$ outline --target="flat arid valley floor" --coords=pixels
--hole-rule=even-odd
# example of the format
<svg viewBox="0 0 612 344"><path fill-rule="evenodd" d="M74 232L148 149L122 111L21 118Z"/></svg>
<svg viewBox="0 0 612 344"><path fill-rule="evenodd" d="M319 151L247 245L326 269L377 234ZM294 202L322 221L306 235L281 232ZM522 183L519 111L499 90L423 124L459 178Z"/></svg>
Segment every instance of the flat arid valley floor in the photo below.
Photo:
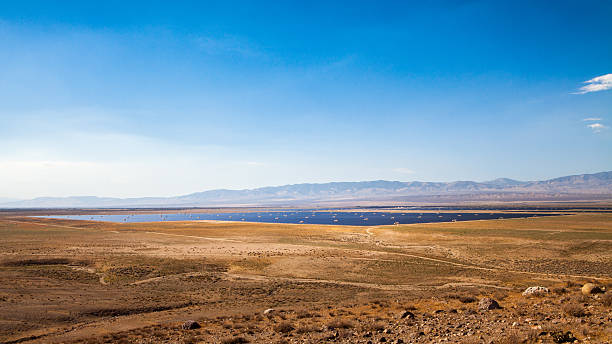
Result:
<svg viewBox="0 0 612 344"><path fill-rule="evenodd" d="M612 341L612 214L592 213L534 218L365 227L206 222L108 223L31 218L7 213L0 220L0 343L311 343L330 342L353 343L442 343L558 343L565 342L604 343ZM529 286L549 287L549 293L528 297L521 294ZM608 292L583 295L580 288L589 281ZM481 310L479 304L485 297L497 300L501 309ZM188 320L196 321L201 327L187 330L181 327Z"/></svg>

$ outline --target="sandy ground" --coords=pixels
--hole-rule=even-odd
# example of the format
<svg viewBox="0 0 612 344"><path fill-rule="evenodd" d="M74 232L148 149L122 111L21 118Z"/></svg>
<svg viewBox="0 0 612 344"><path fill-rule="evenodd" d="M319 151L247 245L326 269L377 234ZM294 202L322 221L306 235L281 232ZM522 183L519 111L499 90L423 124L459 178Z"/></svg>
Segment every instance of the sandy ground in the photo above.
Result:
<svg viewBox="0 0 612 344"><path fill-rule="evenodd" d="M13 213L0 216L0 341L8 343L24 342L227 343L251 342L256 343L382 342L461 342L555 342L568 331L580 342L604 343L610 341L612 317L608 293L583 296L579 288L588 281L609 289L612 282L612 214L594 213L550 217L368 227L206 222L177 222L121 224L30 218ZM547 286L552 292L540 297L528 299L520 294L527 286ZM486 312L478 310L478 300L493 296L504 309ZM179 326L186 320L198 320L201 329L183 330ZM407 318L399 316L408 310L412 315ZM271 308L276 310L264 316L263 311Z"/></svg>

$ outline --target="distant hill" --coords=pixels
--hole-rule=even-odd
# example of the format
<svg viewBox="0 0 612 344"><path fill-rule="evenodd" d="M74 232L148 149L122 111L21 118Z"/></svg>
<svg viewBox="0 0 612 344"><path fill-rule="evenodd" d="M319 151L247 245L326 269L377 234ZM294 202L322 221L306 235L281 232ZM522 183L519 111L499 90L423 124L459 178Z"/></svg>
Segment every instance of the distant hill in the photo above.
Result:
<svg viewBox="0 0 612 344"><path fill-rule="evenodd" d="M186 207L209 206L251 206L260 205L267 206L362 202L366 201L421 202L488 200L502 201L507 200L571 200L612 199L612 171L593 174L572 175L543 181L519 181L506 178L500 178L487 182L459 181L446 183L440 182L424 182L414 181L410 182L388 181L337 182L313 184L308 183L240 190L228 190L224 189L205 191L174 197L118 198L104 198L92 196L52 197L44 197L26 200L0 203L0 208L63 208L120 207Z"/></svg>

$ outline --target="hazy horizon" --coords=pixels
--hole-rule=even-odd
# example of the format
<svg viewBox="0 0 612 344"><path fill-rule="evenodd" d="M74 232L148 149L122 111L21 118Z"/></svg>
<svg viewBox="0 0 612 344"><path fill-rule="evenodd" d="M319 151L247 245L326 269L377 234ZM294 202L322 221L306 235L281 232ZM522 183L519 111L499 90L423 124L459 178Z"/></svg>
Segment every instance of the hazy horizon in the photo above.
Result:
<svg viewBox="0 0 612 344"><path fill-rule="evenodd" d="M294 186L311 185L317 185L336 184L349 183L353 184L382 182L395 183L440 183L445 184L468 182L472 182L484 184L485 183L508 179L522 183L541 182L551 180L558 178L570 177L572 176L558 176L553 178L549 178L542 180L515 180L510 178L500 177L494 179L478 181L474 180L431 181L423 180L374 180L352 181L331 181L316 183L296 183L277 185L265 185L252 188L232 189L228 188L224 188L200 190L195 190L182 194L158 195L122 196L124 197L101 195L85 195L87 194L62 196L52 195L46 195L29 198L0 197L0 204L42 198L69 198L73 197L77 198L82 197L108 198L125 199L156 198L168 198L185 196L193 194L204 193L212 191L240 191L273 188L278 188ZM594 174L610 174L612 171L602 171ZM609 184L604 187L609 187Z"/></svg>
<svg viewBox="0 0 612 344"><path fill-rule="evenodd" d="M443 1L425 4L378 4L365 2L253 3L184 3L169 5L158 3L50 3L37 0L3 4L0 13L0 148L0 198L28 199L43 196L93 195L107 197L173 196L214 189L242 189L286 184L376 180L425 181L490 180L502 177L525 181L612 170L612 3L603 1L571 2L515 2Z"/></svg>
<svg viewBox="0 0 612 344"><path fill-rule="evenodd" d="M207 191L220 190L244 190L271 187L276 187L289 185L312 184L341 183L371 182L376 181L405 182L423 182L444 183L448 183L466 181L481 183L486 182L493 181L497 179L509 179L522 182L526 182L547 180L561 177L565 177L565 175L561 176L553 176L540 179L519 179L504 177L503 176L484 180L463 179L461 180L418 180L414 179L398 180L375 179L365 180L334 180L311 182L299 182L283 184L260 185L251 187L236 188L222 187L211 189L193 190L183 193L159 194L129 195L116 195L94 194L83 194L57 195L42 195L31 197L11 197L0 195L0 203L5 199L16 200L20 200L43 197L85 197L90 196L114 198L131 198L154 197L169 197ZM609 172L611 171L599 171L592 173ZM578 173L574 175L589 174L587 173Z"/></svg>

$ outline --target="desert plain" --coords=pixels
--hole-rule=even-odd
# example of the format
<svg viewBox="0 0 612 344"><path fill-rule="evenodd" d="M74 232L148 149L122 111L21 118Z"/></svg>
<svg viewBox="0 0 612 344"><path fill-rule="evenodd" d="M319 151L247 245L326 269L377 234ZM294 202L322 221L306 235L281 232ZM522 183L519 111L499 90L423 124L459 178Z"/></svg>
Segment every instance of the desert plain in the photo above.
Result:
<svg viewBox="0 0 612 344"><path fill-rule="evenodd" d="M115 223L34 218L29 216L38 212L0 211L0 342L5 343L469 343L611 343L612 334L612 212L595 209L546 217L380 226L350 226L193 221L177 222ZM548 291L525 296L524 289L536 286L545 287ZM598 292L581 292L584 284L593 282ZM494 299L500 307L491 307L488 299Z"/></svg>

